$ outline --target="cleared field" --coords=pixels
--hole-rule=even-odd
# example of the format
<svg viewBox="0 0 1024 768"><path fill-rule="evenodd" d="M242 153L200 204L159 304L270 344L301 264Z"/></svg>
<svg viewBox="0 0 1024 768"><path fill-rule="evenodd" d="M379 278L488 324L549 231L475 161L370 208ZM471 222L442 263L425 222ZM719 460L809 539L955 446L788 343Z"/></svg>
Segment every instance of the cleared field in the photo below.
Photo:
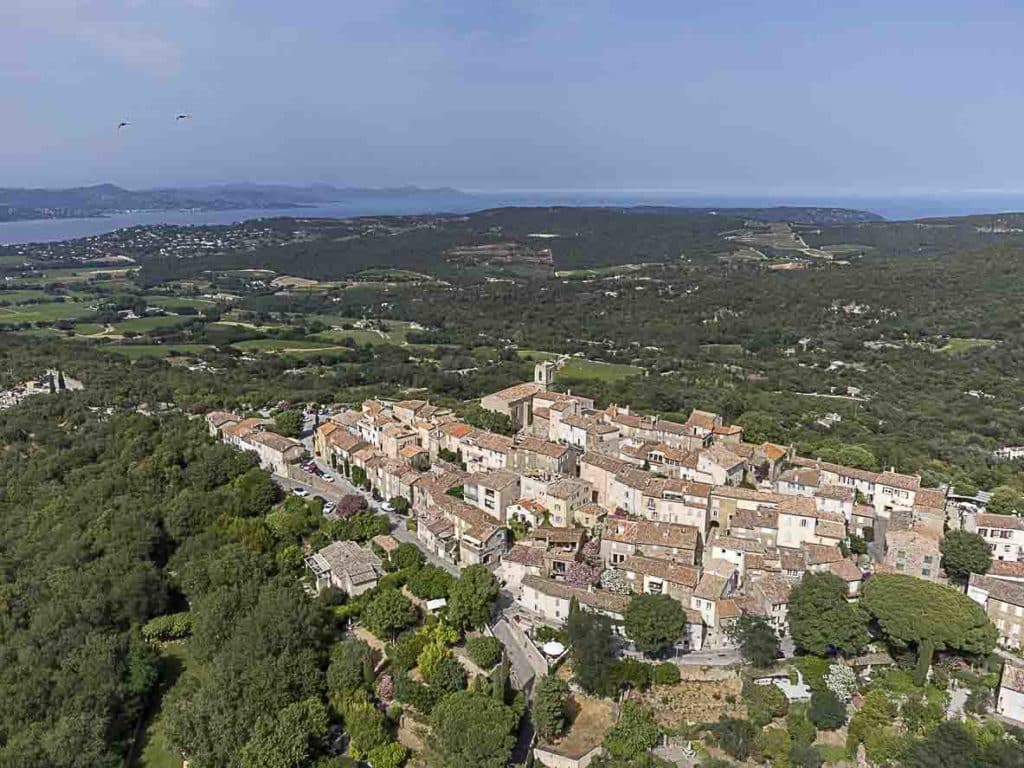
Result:
<svg viewBox="0 0 1024 768"><path fill-rule="evenodd" d="M118 268L75 268L42 270L34 275L18 278L18 280L30 280L36 282L53 282L74 283L83 282L101 277L109 279L124 279L137 270L137 268Z"/></svg>
<svg viewBox="0 0 1024 768"><path fill-rule="evenodd" d="M0 305L10 305L21 304L30 301L44 300L52 296L41 290L29 289L23 289L21 290L8 290L0 291Z"/></svg>
<svg viewBox="0 0 1024 768"><path fill-rule="evenodd" d="M233 347L244 352L284 353L327 352L340 351L348 348L342 346L332 345L321 340L309 339L292 340L288 339L253 339L234 343Z"/></svg>
<svg viewBox="0 0 1024 768"><path fill-rule="evenodd" d="M75 334L82 336L92 336L106 333L106 326L99 323L76 323L74 330Z"/></svg>
<svg viewBox="0 0 1024 768"><path fill-rule="evenodd" d="M30 322L51 322L59 320L74 319L91 315L95 311L90 309L88 304L81 302L65 301L67 302L54 302L15 306L0 306L0 325Z"/></svg>
<svg viewBox="0 0 1024 768"><path fill-rule="evenodd" d="M109 351L134 359L146 357L164 357L174 354L186 355L193 354L209 349L209 345L197 344L140 345L111 345L103 347Z"/></svg>
<svg viewBox="0 0 1024 768"><path fill-rule="evenodd" d="M619 380L643 374L643 369L631 365L607 363L574 358L570 358L558 369L558 375L565 378L588 379L611 381Z"/></svg>
<svg viewBox="0 0 1024 768"><path fill-rule="evenodd" d="M997 346L1001 342L993 339L951 337L944 346L938 349L939 352L950 354L959 354L981 348L992 348Z"/></svg>
<svg viewBox="0 0 1024 768"><path fill-rule="evenodd" d="M208 299L195 297L177 296L146 296L145 298L148 305L170 310L174 310L182 308L193 308L200 310L213 306L216 303Z"/></svg>
<svg viewBox="0 0 1024 768"><path fill-rule="evenodd" d="M131 768L181 768L184 764L181 756L175 753L169 746L161 714L158 709L152 715L143 732L139 750L130 764ZM187 642L165 643L161 649L160 667L161 675L160 689L162 696L180 676L189 663L189 652Z"/></svg>
<svg viewBox="0 0 1024 768"><path fill-rule="evenodd" d="M139 333L161 328L175 327L189 322L192 318L187 316L153 316L127 320L114 324L114 333L121 333L129 331L139 332Z"/></svg>
<svg viewBox="0 0 1024 768"><path fill-rule="evenodd" d="M325 331L309 338L334 343L347 339L351 339L360 345L366 344L375 345L391 343L398 344L401 342L395 341L391 341L387 334L383 335L375 331L352 329L354 330Z"/></svg>
<svg viewBox="0 0 1024 768"><path fill-rule="evenodd" d="M543 351L527 349L517 349L517 355L522 359L530 359L539 361L556 359L559 355L555 353Z"/></svg>

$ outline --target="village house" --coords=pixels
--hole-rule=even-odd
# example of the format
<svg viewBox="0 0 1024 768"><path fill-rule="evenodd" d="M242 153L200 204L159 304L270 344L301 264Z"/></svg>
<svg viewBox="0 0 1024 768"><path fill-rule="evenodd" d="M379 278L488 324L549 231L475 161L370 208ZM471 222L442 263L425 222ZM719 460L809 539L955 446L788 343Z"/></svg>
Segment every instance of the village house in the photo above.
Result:
<svg viewBox="0 0 1024 768"><path fill-rule="evenodd" d="M600 552L605 564L614 567L630 556L639 555L669 559L684 565L695 565L699 563L702 544L700 530L692 526L637 520L611 518L606 521L602 534Z"/></svg>
<svg viewBox="0 0 1024 768"><path fill-rule="evenodd" d="M815 492L813 497L818 508L822 511L842 515L845 520L849 522L852 517L855 500L855 492L852 488L836 485L821 485Z"/></svg>
<svg viewBox="0 0 1024 768"><path fill-rule="evenodd" d="M539 393L546 391L546 385L536 382L528 382L518 384L485 396L481 399L480 404L483 409L508 417L511 421L513 429L519 430L532 425L533 415L533 397Z"/></svg>
<svg viewBox="0 0 1024 768"><path fill-rule="evenodd" d="M811 543L835 546L846 537L845 518L839 513L827 512L819 509L813 498L805 496L786 496L777 504L778 520L778 534L777 543L779 547L797 548L806 543Z"/></svg>
<svg viewBox="0 0 1024 768"><path fill-rule="evenodd" d="M463 486L463 497L466 502L480 509L501 523L506 522L506 510L520 497L520 477L516 473L505 470L493 470L485 472L473 472L466 480Z"/></svg>
<svg viewBox="0 0 1024 768"><path fill-rule="evenodd" d="M548 518L549 513L545 506L536 499L520 498L506 508L506 518L507 522L517 521L533 528L544 525Z"/></svg>
<svg viewBox="0 0 1024 768"><path fill-rule="evenodd" d="M1004 665L999 689L996 702L996 712L1000 715L1024 725L1024 666L1008 661Z"/></svg>
<svg viewBox="0 0 1024 768"><path fill-rule="evenodd" d="M550 420L551 424L548 436L548 440L574 446L579 453L592 451L609 455L616 455L619 449L620 439L618 428L595 417L570 414L563 416L552 408Z"/></svg>
<svg viewBox="0 0 1024 768"><path fill-rule="evenodd" d="M890 470L877 475L875 482L875 491L872 500L876 510L876 514L882 517L890 517L892 512L911 509L915 506L916 496L920 488L920 476L901 474Z"/></svg>
<svg viewBox="0 0 1024 768"><path fill-rule="evenodd" d="M218 439L222 438L222 428L237 424L241 421L241 417L234 413L225 411L212 411L206 415L206 421L210 435Z"/></svg>
<svg viewBox="0 0 1024 768"><path fill-rule="evenodd" d="M575 524L575 511L588 503L592 494L591 486L583 480L556 476L552 477L542 475L522 475L521 480L522 495L536 500L547 511L546 524L557 527L569 527Z"/></svg>
<svg viewBox="0 0 1024 768"><path fill-rule="evenodd" d="M317 591L329 586L342 590L352 598L375 587L379 578L383 572L381 560L376 554L352 541L338 541L330 544L306 559L306 564L314 574Z"/></svg>
<svg viewBox="0 0 1024 768"><path fill-rule="evenodd" d="M941 557L940 544L943 533L943 519L931 517L916 516L911 512L904 511L892 518L885 534L885 550L884 563L899 573L903 573L938 582L945 582L945 577L940 568Z"/></svg>
<svg viewBox="0 0 1024 768"><path fill-rule="evenodd" d="M575 510L573 516L575 523L589 531L593 531L598 525L600 525L607 515L607 510L597 504L592 502L588 502Z"/></svg>
<svg viewBox="0 0 1024 768"><path fill-rule="evenodd" d="M666 594L680 601L684 606L688 606L699 579L699 571L697 567L681 565L665 559L633 555L627 557L618 564L617 568L622 571L625 580L635 594Z"/></svg>
<svg viewBox="0 0 1024 768"><path fill-rule="evenodd" d="M831 565L844 559L842 552L837 546L808 543L804 543L799 549L785 549L779 550L779 563L782 574L791 579L799 580L808 572L822 572L831 570Z"/></svg>
<svg viewBox="0 0 1024 768"><path fill-rule="evenodd" d="M592 488L592 497L591 501L610 511L616 509L611 499L611 488L615 477L629 467L627 463L619 459L601 454L588 452L579 459L579 477L590 484Z"/></svg>
<svg viewBox="0 0 1024 768"><path fill-rule="evenodd" d="M749 554L764 556L767 552L767 546L756 539L749 539L726 536L717 536L709 544L711 551L711 558L729 562L734 566L738 574L738 585L742 587L746 577L746 561Z"/></svg>
<svg viewBox="0 0 1024 768"><path fill-rule="evenodd" d="M699 612L703 623L707 629L705 645L714 648L728 647L733 644L728 631L742 614L737 601L731 598L736 588L735 580L711 572L706 570L701 576L690 601L690 608Z"/></svg>
<svg viewBox="0 0 1024 768"><path fill-rule="evenodd" d="M731 451L726 445L714 444L698 453L697 471L711 477L711 484L718 486L737 486L742 483L746 464L742 458Z"/></svg>
<svg viewBox="0 0 1024 768"><path fill-rule="evenodd" d="M290 466L298 462L305 454L305 448L301 442L278 434L268 430L273 424L273 420L252 418L234 422L224 422L217 428L223 440L239 449L255 453L262 468L275 474L286 476Z"/></svg>
<svg viewBox="0 0 1024 768"><path fill-rule="evenodd" d="M625 610L630 602L628 597L600 590L575 588L561 582L528 574L522 581L519 603L529 610L542 616L547 620L557 625L564 624L568 617L571 599L576 598L581 609L595 612L608 616L612 621L617 632L621 633Z"/></svg>
<svg viewBox="0 0 1024 768"><path fill-rule="evenodd" d="M711 491L711 485L670 478L660 478L640 469L628 469L614 476L609 485L609 505L633 515L640 516L650 520L696 526L703 532L708 528L708 501Z"/></svg>
<svg viewBox="0 0 1024 768"><path fill-rule="evenodd" d="M422 474L417 472L408 464L397 459L385 458L373 465L368 475L371 481L372 486L383 499L390 499L396 497L402 497L411 501L413 494L413 486Z"/></svg>
<svg viewBox="0 0 1024 768"><path fill-rule="evenodd" d="M981 605L999 633L998 640L1000 646L1013 650L1021 649L1024 623L1024 584L972 573L968 583L967 595Z"/></svg>
<svg viewBox="0 0 1024 768"><path fill-rule="evenodd" d="M778 513L775 508L766 506L753 509L741 509L734 512L731 516L730 525L726 530L729 536L742 539L755 540L766 546L775 546L778 538Z"/></svg>
<svg viewBox="0 0 1024 768"><path fill-rule="evenodd" d="M624 443L619 446L618 458L634 466L673 478L691 480L710 484L714 480L710 474L698 470L699 452L695 449L678 448L664 443L646 443L640 444Z"/></svg>
<svg viewBox="0 0 1024 768"><path fill-rule="evenodd" d="M814 496L822 483L820 470L807 467L795 467L783 471L776 482L776 489L780 494L793 495Z"/></svg>
<svg viewBox="0 0 1024 768"><path fill-rule="evenodd" d="M819 470L819 483L829 485L839 485L853 488L855 492L859 492L870 503L875 493L876 473L862 469L796 456L792 456L789 462L795 466Z"/></svg>
<svg viewBox="0 0 1024 768"><path fill-rule="evenodd" d="M732 516L739 511L754 511L762 509L775 509L782 498L781 494L739 487L716 487L711 490L709 497L709 525L717 525L720 529L729 531L732 527Z"/></svg>
<svg viewBox="0 0 1024 768"><path fill-rule="evenodd" d="M788 618L788 604L792 583L781 575L769 575L752 582L746 587L744 597L737 600L743 613L764 618L782 638L789 633Z"/></svg>
<svg viewBox="0 0 1024 768"><path fill-rule="evenodd" d="M418 447L419 443L419 433L400 423L395 423L384 426L380 431L380 448L386 457L393 459L399 458L402 450L407 446Z"/></svg>
<svg viewBox="0 0 1024 768"><path fill-rule="evenodd" d="M965 529L983 537L990 548L992 560L1011 562L1024 561L1024 519L1013 515L1002 515L986 513L967 514L965 521Z"/></svg>
<svg viewBox="0 0 1024 768"><path fill-rule="evenodd" d="M654 416L650 417L632 413L628 407L621 407L613 404L599 414L601 419L619 428L620 438L636 444L649 443L664 443L679 448L691 449L704 448L712 444L713 434L711 430L706 431L697 424L688 426Z"/></svg>
<svg viewBox="0 0 1024 768"><path fill-rule="evenodd" d="M542 472L550 474L576 475L577 458L578 452L570 447L538 438L537 437L518 437L513 441L512 448L508 461L507 467L521 473L534 472Z"/></svg>
<svg viewBox="0 0 1024 768"><path fill-rule="evenodd" d="M463 566L496 563L509 545L508 531L482 510L450 495L433 490L428 512L417 519L417 535L429 551Z"/></svg>
<svg viewBox="0 0 1024 768"><path fill-rule="evenodd" d="M512 438L506 436L488 432L477 431L461 439L460 444L463 461L468 471L481 471L503 469L510 467L509 458L512 452L513 442Z"/></svg>

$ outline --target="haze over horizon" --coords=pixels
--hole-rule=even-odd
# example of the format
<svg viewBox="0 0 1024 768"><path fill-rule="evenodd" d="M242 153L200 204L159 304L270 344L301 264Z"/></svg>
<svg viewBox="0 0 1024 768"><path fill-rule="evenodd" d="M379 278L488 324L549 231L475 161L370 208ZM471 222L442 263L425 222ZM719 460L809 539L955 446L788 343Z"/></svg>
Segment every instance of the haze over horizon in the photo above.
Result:
<svg viewBox="0 0 1024 768"><path fill-rule="evenodd" d="M1023 111L1019 39L1024 7L1004 2L865 3L824 9L803 0L755 7L730 1L703 8L658 0L645 4L642 17L625 3L520 2L309 2L300 7L260 0L9 0L0 7L0 91L14 108L0 125L0 186L61 187L110 182L129 188L201 185L243 181L295 184L318 182L364 187L448 186L471 191L550 190L667 190L698 195L862 195L1021 190L1024 169L1016 138ZM194 119L174 121L184 111Z"/></svg>

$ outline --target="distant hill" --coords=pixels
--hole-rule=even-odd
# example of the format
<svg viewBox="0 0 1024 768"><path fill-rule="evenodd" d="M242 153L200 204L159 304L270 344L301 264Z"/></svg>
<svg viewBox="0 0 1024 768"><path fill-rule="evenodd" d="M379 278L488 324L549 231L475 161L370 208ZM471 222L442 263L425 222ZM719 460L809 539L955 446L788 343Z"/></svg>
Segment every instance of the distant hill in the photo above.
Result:
<svg viewBox="0 0 1024 768"><path fill-rule="evenodd" d="M400 202L441 208L464 205L469 196L455 189L407 187L377 189L352 187L336 187L324 184L303 186L236 184L189 188L162 188L138 190L128 190L112 184L101 184L92 186L62 189L34 189L0 188L0 221L99 216L132 210L175 210L188 209L221 210L285 208L323 204L348 203L361 205Z"/></svg>

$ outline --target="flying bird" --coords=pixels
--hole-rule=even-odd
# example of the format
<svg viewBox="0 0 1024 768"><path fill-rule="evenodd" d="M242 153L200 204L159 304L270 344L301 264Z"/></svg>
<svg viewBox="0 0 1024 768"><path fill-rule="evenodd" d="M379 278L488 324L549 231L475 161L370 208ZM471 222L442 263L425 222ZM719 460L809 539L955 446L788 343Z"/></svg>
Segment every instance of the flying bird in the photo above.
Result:
<svg viewBox="0 0 1024 768"><path fill-rule="evenodd" d="M189 114L178 114L174 120L179 121L187 119L191 119L192 116Z"/></svg>
<svg viewBox="0 0 1024 768"><path fill-rule="evenodd" d="M117 129L120 130L130 125L132 123L125 121L123 121L118 124Z"/></svg>

